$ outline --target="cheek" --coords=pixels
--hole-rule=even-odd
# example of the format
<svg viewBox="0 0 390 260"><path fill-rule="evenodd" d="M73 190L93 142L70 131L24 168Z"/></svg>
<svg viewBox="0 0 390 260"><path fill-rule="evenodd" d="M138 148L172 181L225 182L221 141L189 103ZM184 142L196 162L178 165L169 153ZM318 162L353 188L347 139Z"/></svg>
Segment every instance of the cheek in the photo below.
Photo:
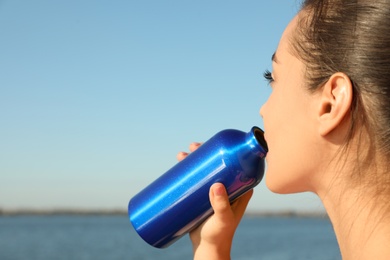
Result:
<svg viewBox="0 0 390 260"><path fill-rule="evenodd" d="M293 95L287 95L270 97L266 105L264 112L264 122L265 134L269 149L266 159L267 163L266 183L269 189L278 193L292 193L308 190L307 177L311 170L307 169L308 152L313 153L309 148L310 142L308 136L309 132L305 132L307 121L304 110L308 109L303 105L295 102Z"/></svg>

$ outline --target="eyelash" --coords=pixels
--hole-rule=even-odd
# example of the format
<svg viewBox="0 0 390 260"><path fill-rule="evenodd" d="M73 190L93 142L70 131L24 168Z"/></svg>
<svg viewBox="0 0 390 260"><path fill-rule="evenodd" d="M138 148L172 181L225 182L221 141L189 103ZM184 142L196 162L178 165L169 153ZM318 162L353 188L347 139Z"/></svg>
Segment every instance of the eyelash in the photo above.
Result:
<svg viewBox="0 0 390 260"><path fill-rule="evenodd" d="M274 80L272 76L272 74L269 70L265 70L263 74L263 76L268 82L268 84L271 84Z"/></svg>

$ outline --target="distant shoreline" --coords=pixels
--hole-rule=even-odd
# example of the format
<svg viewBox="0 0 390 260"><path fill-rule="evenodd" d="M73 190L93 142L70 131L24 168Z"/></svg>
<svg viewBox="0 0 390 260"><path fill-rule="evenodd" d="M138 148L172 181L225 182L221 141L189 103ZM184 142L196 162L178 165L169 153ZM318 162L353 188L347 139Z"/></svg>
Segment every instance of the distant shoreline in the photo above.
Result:
<svg viewBox="0 0 390 260"><path fill-rule="evenodd" d="M64 215L127 215L127 212L123 210L95 210L73 209L42 209L44 210L36 209L28 209L6 210L1 210L0 208L0 216L10 216L33 215L39 216Z"/></svg>
<svg viewBox="0 0 390 260"><path fill-rule="evenodd" d="M45 209L41 210L37 209L29 209L7 210L0 210L0 217L3 216L57 216L61 215L78 216L119 216L128 215L127 211L119 209L107 210L95 210L73 209L55 209L49 210ZM308 212L290 211L266 211L262 212L258 211L247 211L244 217L248 218L267 217L275 217L298 218L327 218L327 214L324 212Z"/></svg>

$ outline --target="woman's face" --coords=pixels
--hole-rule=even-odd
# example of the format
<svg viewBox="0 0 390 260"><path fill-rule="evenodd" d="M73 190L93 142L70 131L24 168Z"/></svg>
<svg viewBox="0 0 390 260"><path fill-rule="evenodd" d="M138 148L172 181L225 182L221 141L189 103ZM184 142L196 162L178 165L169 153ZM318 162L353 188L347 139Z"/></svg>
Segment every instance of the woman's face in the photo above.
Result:
<svg viewBox="0 0 390 260"><path fill-rule="evenodd" d="M316 152L316 148L314 136L315 132L315 95L306 90L304 78L304 63L290 53L290 40L297 24L297 17L295 17L287 27L281 38L277 50L273 56L273 62L272 79L270 84L272 92L267 101L261 108L260 113L263 118L264 123L265 137L268 144L269 150L266 158L267 162L267 167L266 182L269 189L278 193L292 193L313 190L312 184L313 182L312 178L318 168L319 156Z"/></svg>

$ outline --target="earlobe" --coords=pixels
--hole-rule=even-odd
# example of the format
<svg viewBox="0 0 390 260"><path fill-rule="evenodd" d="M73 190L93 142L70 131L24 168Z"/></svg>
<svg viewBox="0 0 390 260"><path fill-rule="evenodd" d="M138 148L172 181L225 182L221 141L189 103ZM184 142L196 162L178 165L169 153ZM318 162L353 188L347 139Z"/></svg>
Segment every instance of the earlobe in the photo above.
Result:
<svg viewBox="0 0 390 260"><path fill-rule="evenodd" d="M322 89L320 102L319 113L319 121L320 125L319 129L320 135L324 136L328 134L338 127L349 114L351 108L353 95L353 87L352 83L350 79L345 73L338 72L333 74L325 84Z"/></svg>

